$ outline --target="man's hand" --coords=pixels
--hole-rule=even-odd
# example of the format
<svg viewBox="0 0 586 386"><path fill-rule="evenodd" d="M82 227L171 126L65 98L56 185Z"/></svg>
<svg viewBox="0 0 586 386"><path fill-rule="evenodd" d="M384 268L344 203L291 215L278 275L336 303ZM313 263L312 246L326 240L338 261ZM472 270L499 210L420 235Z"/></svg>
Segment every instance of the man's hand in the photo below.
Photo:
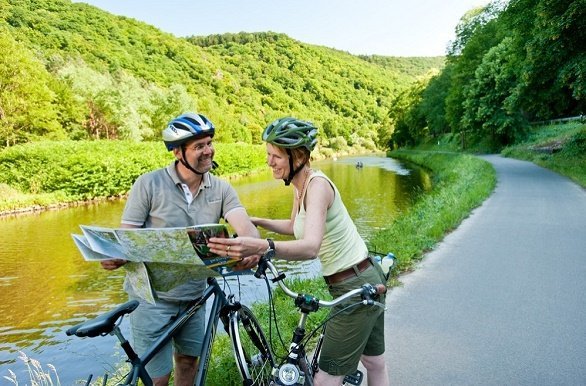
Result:
<svg viewBox="0 0 586 386"><path fill-rule="evenodd" d="M111 260L104 260L100 261L100 263L104 269L109 270L114 270L122 266L127 263L127 260L121 259L113 259Z"/></svg>
<svg viewBox="0 0 586 386"><path fill-rule="evenodd" d="M261 256L259 255L252 255L254 256L249 256L245 258L244 258L240 261L234 266L234 270L238 270L237 271L250 269L256 266Z"/></svg>

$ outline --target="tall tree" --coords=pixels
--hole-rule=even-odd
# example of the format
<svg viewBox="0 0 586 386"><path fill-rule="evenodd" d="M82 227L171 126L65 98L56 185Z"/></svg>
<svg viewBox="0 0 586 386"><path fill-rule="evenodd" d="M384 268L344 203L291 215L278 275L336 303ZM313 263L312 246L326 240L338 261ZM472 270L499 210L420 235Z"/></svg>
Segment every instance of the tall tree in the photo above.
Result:
<svg viewBox="0 0 586 386"><path fill-rule="evenodd" d="M517 58L514 52L511 38L505 38L501 43L489 50L476 70L474 79L466 91L464 106L464 114L462 118L462 126L464 130L470 130L478 142L486 138L490 139L490 143L495 150L512 143L523 132L526 122L520 112L512 106L511 99L519 79L519 64L515 59Z"/></svg>
<svg viewBox="0 0 586 386"><path fill-rule="evenodd" d="M541 0L537 2L529 0L512 0L503 17L504 28L514 29L521 50L524 54L523 74L519 87L516 103L519 109L528 112L531 119L548 119L566 115L583 113L586 109L586 0Z"/></svg>
<svg viewBox="0 0 586 386"><path fill-rule="evenodd" d="M51 78L42 63L34 57L26 47L16 42L4 27L0 27L0 89L0 141L6 146L46 137L56 139L64 139L66 136L60 126L57 113L59 110L55 104L56 96L51 89Z"/></svg>

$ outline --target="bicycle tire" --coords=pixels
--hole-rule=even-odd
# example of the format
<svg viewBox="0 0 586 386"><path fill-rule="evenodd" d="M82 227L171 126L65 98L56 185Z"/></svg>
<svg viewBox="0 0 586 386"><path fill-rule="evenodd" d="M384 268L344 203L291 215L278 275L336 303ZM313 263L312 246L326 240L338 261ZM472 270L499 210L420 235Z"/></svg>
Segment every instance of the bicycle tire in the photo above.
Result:
<svg viewBox="0 0 586 386"><path fill-rule="evenodd" d="M244 385L255 385L262 386L270 384L272 369L276 366L271 348L259 323L252 311L243 304L239 310L231 312L230 317L229 333L237 366L244 383Z"/></svg>

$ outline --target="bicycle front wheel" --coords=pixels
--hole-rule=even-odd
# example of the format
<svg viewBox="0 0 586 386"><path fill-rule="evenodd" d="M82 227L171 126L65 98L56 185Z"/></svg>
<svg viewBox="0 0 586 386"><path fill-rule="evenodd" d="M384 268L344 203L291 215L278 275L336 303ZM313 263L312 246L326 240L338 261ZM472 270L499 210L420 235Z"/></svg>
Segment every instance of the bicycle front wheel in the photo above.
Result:
<svg viewBox="0 0 586 386"><path fill-rule="evenodd" d="M275 365L274 359L271 348L266 338L258 321L250 309L243 305L238 311L231 312L230 317L229 333L231 340L237 366L245 385L269 385L272 370Z"/></svg>

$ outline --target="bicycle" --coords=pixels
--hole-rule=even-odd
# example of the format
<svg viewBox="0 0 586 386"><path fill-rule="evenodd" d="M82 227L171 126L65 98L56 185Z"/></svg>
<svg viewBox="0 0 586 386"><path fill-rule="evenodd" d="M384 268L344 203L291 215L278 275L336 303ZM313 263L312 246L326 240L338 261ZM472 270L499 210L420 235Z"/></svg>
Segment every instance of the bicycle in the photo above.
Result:
<svg viewBox="0 0 586 386"><path fill-rule="evenodd" d="M269 385L281 385L285 386L300 385L313 385L313 378L318 370L318 361L328 320L336 315L331 316L308 334L305 329L309 314L316 312L322 307L330 308L345 302L356 296L360 296L360 301L349 304L343 310L360 305L381 307L385 309L385 305L375 300L376 296L386 292L386 287L383 283L376 286L365 284L358 288L350 291L330 301L320 300L309 294L296 293L287 287L283 281L285 274L278 271L270 260L270 256L264 255L259 261L255 277L265 279L269 293L269 299L272 303L271 291L266 274L267 268L273 276L272 282L277 283L287 296L296 299L294 303L301 313L299 321L295 329L286 355L279 364L275 366L267 381ZM347 375L344 379L344 385L360 385L364 375L358 370L353 374ZM321 331L310 359L307 348L309 341L321 328ZM389 263L385 263L387 279L394 261L394 255L390 254L386 256L393 260ZM262 360L256 360L247 363L252 367L263 364ZM260 334L257 339L262 339ZM269 341L273 340L269 336Z"/></svg>
<svg viewBox="0 0 586 386"><path fill-rule="evenodd" d="M202 296L192 301L186 309L141 356L137 355L126 338L122 334L120 326L123 317L136 309L140 303L136 300L131 300L110 311L70 328L65 332L69 336L74 335L78 337L92 337L112 335L117 337L123 350L128 358L131 368L121 385L137 385L140 379L145 386L151 386L153 382L145 367L154 356L195 313L213 296L213 300L203 340L203 349L199 364L195 385L205 385L208 365L211 357L211 351L219 320L221 320L225 330L229 335L238 369L244 385L251 385L262 384L260 380L268 379L275 365L273 354L257 319L251 310L247 307L234 300L234 294L227 295L221 287L216 278L211 277L206 280L208 285ZM93 376L91 374L86 381L86 386L90 385ZM107 373L102 380L105 386L108 377ZM255 353L253 359L248 353Z"/></svg>

